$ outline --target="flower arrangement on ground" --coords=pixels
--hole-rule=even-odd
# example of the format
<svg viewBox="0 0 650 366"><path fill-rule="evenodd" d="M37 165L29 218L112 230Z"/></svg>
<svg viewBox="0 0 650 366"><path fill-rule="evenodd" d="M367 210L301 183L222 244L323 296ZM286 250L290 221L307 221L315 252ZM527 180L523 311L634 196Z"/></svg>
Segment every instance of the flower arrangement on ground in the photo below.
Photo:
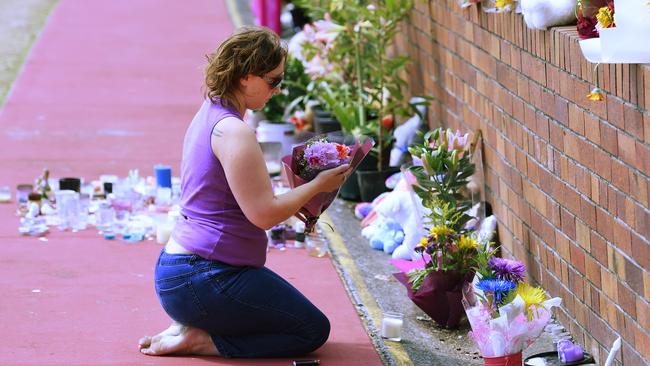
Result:
<svg viewBox="0 0 650 366"><path fill-rule="evenodd" d="M471 281L476 260L489 248L490 243L481 243L469 222L473 218L467 212L473 202L466 192L469 180L476 170L475 165L471 160L472 144L469 140L469 135L440 128L423 135L423 143L408 148L416 163L409 169L415 178L413 189L429 213L425 215L424 225L430 233L422 239L416 250L422 254L425 264L424 268L415 269L407 273L398 273L393 276L406 286L409 298L440 325L449 328L457 327L463 314L461 302L463 285L467 282Z"/></svg>
<svg viewBox="0 0 650 366"><path fill-rule="evenodd" d="M349 164L354 170L370 151L375 142L370 138L347 135L340 132L329 133L311 138L305 143L294 146L291 154L282 158L284 173L291 188L299 186L315 178L319 172L345 164ZM320 215L331 204L338 194L338 190L333 192L323 192L316 195L304 206L300 209L296 216L306 224L306 232L311 232Z"/></svg>
<svg viewBox="0 0 650 366"><path fill-rule="evenodd" d="M463 313L461 303L463 286L473 278L474 274L473 267L491 244L479 242L476 231L465 228L463 223L465 213L454 208L451 204L438 202L431 215L433 223L428 235L423 238L415 250L421 253L425 266L421 269L414 269L407 273L398 273L394 275L397 279L407 287L408 296L411 300L441 326L449 328L457 328Z"/></svg>
<svg viewBox="0 0 650 366"><path fill-rule="evenodd" d="M499 258L489 255L481 256L476 268L476 279L473 284L468 284L464 290L463 304L472 329L469 333L470 337L474 340L484 358L500 358L507 359L514 364L521 364L521 352L537 339L551 318L551 308L560 305L561 299L556 297L551 299L542 288L533 286L524 281L526 269L524 264L518 261L504 258Z"/></svg>

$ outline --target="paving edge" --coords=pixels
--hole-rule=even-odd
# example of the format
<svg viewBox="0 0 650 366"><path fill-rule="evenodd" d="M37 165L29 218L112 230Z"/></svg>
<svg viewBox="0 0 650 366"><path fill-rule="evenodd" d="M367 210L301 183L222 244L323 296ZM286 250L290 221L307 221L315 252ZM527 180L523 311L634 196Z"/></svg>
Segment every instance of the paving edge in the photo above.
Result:
<svg viewBox="0 0 650 366"><path fill-rule="evenodd" d="M398 342L384 342L379 334L377 326L381 322L382 311L374 298L368 290L362 277L342 238L339 234L327 213L323 213L320 218L319 223L320 228L327 238L332 262L343 283L350 298L366 330L385 365L414 365L402 344Z"/></svg>

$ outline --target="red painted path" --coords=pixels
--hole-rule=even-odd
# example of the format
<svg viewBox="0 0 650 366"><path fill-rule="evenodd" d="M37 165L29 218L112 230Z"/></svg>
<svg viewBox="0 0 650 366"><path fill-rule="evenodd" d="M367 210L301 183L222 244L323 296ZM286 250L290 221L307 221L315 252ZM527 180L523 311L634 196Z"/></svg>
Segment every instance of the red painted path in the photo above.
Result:
<svg viewBox="0 0 650 366"><path fill-rule="evenodd" d="M205 55L234 30L223 1L131 0L60 0L32 51L0 115L0 186L33 181L43 167L49 167L54 177L81 176L92 181L102 174L126 175L129 169L138 168L143 175L151 175L154 163L169 163L178 172L184 131L201 101L201 71ZM0 365L290 365L289 360L229 360L218 358L150 357L139 354L137 338L164 329L170 322L157 302L152 283L152 272L160 247L152 242L134 244L100 239L93 230L76 233L52 231L45 241L18 235L14 204L2 204L0 208ZM322 365L382 365L330 261L309 257L301 250L270 252L268 265L287 278L323 309L333 324L329 342L312 356L322 360Z"/></svg>

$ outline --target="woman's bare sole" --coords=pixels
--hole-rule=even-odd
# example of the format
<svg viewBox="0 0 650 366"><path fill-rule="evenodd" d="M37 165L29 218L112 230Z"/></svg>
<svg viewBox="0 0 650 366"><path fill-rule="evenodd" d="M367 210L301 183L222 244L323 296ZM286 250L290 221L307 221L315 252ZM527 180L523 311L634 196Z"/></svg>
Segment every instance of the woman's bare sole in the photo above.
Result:
<svg viewBox="0 0 650 366"><path fill-rule="evenodd" d="M187 326L174 322L170 327L154 336L145 336L139 340L139 346L140 350L143 354L156 356L165 355L195 355L218 356L219 353L212 340L209 334L202 330L197 328Z"/></svg>

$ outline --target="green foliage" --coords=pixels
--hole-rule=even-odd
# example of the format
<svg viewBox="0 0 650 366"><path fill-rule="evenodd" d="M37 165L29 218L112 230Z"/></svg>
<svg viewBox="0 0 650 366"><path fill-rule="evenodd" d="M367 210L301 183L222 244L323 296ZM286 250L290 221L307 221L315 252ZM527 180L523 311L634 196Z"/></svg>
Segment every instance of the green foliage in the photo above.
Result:
<svg viewBox="0 0 650 366"><path fill-rule="evenodd" d="M284 72L284 78L281 87L281 92L270 99L262 110L266 116L267 120L274 122L285 122L291 110L298 108L305 108L305 104L308 86L311 81L309 77L305 72L302 62L292 57L288 57Z"/></svg>
<svg viewBox="0 0 650 366"><path fill-rule="evenodd" d="M381 119L389 115L394 120L411 115L415 109L407 103L404 93L407 84L401 76L410 60L408 56L403 55L391 56L388 51L399 31L399 24L407 18L413 6L413 0L380 0L376 1L360 0L297 0L296 4L305 8L313 19L322 19L329 13L333 22L343 27L327 54L328 62L340 69L340 78L329 78L316 81L314 91L339 121L344 131L358 135L370 135L377 142L373 150L378 158L378 171L382 168L388 158L387 152L393 144L392 127L388 128L382 125Z"/></svg>
<svg viewBox="0 0 650 366"><path fill-rule="evenodd" d="M410 154L422 160L422 166L414 166L409 169L417 179L418 185L413 188L422 200L425 207L433 207L435 202L439 200L450 203L454 209L464 212L472 206L464 191L470 178L475 173L475 165L471 161L471 157L467 149L467 142L460 148L449 148L449 137L452 133L439 128L423 135L423 143L409 147Z"/></svg>

